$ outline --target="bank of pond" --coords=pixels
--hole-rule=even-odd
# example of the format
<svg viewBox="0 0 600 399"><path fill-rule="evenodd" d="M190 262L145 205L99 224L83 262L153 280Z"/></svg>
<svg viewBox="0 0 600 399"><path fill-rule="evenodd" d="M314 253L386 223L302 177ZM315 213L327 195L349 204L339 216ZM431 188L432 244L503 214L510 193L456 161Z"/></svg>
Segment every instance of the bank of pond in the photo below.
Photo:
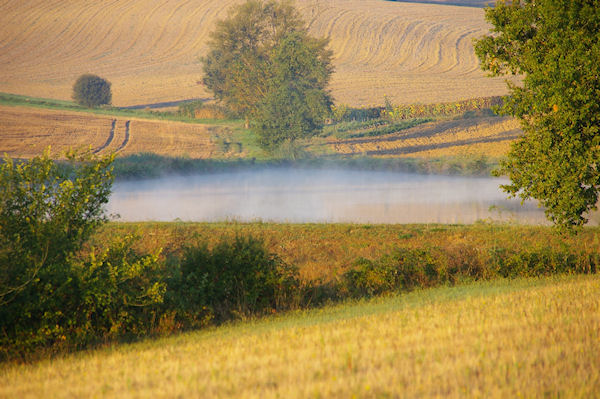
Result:
<svg viewBox="0 0 600 399"><path fill-rule="evenodd" d="M3 333L0 339L0 353L3 359L28 360L109 342L162 335L219 324L227 321L319 306L348 299L406 292L421 288L506 278L542 276L561 274L596 274L600 263L600 228L587 228L575 236L560 236L552 228L480 222L472 225L417 224L407 225L227 223L113 223L102 227L77 255L58 265L43 269L19 294L0 306L0 318Z"/></svg>

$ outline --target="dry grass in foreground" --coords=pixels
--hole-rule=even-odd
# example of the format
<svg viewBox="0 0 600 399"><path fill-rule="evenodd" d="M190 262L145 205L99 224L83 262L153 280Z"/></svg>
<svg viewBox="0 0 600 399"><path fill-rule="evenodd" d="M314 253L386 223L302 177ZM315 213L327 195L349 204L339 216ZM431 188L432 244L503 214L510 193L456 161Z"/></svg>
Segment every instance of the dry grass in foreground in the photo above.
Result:
<svg viewBox="0 0 600 399"><path fill-rule="evenodd" d="M222 327L165 339L112 347L28 365L0 365L0 397L35 398L115 397L124 398L208 397L285 398L328 397L334 398L427 397L594 397L600 390L600 283L597 275L528 280L504 280L481 284L419 291L403 296L377 299Z"/></svg>

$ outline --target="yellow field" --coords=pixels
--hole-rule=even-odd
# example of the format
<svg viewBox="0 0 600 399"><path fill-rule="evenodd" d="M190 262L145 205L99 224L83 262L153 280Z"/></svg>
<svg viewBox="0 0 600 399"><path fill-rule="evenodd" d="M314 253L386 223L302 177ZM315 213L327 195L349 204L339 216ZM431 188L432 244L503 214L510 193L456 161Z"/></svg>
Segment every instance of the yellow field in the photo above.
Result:
<svg viewBox="0 0 600 399"><path fill-rule="evenodd" d="M69 100L74 81L81 73L96 73L106 78L113 83L113 103L118 106L146 104L191 98L209 97L209 92L201 86L202 73L198 58L205 53L208 33L214 29L215 20L225 18L229 7L244 0L114 0L108 1L13 0L0 2L0 92ZM379 0L295 0L309 25L313 35L330 37L336 70L331 86L336 101L355 106L382 104L385 95L395 103L429 103L503 94L507 91L503 80L484 77L472 48L472 39L487 33L489 28L484 19L483 9L445 5L404 3ZM457 4L472 4L473 0L453 0Z"/></svg>
<svg viewBox="0 0 600 399"><path fill-rule="evenodd" d="M512 142L522 134L519 123L516 119L491 117L492 118L478 118L431 122L424 124L396 133L374 137L357 138L341 140L331 139L324 145L332 152L344 155L365 155L379 157L419 157L424 158L469 155L474 156L483 155L496 158L506 155Z"/></svg>
<svg viewBox="0 0 600 399"><path fill-rule="evenodd" d="M178 156L188 156L192 158L207 158L224 155L234 157L243 154L231 151L224 154L217 144L218 137L229 134L225 128L205 125L155 120L151 121L56 110L21 107L0 106L0 120L2 124L2 131L0 135L0 153L15 157L27 158L40 155L46 147L51 146L53 157L61 157L68 148L87 150L90 145L93 151L99 154L115 151L124 155L145 152L150 152L161 155Z"/></svg>
<svg viewBox="0 0 600 399"><path fill-rule="evenodd" d="M443 288L312 311L181 335L176 337L92 351L29 365L0 366L0 397L25 399L42 397L65 398L89 397L142 398L206 397L275 398L362 398L437 397L452 398L475 397L487 398L552 397L586 398L597 397L600 387L600 283L597 275L549 279L500 281L467 287Z"/></svg>

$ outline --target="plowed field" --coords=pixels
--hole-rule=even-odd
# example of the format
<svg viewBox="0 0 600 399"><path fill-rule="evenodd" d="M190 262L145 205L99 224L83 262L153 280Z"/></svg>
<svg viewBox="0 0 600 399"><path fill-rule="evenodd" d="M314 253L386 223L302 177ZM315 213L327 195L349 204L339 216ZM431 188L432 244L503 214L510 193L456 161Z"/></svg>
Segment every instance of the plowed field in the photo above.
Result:
<svg viewBox="0 0 600 399"><path fill-rule="evenodd" d="M0 154L6 154L12 157L28 158L41 154L46 147L51 146L52 156L61 157L68 148L85 150L91 147L93 152L100 154L115 151L125 155L143 152L150 152L162 155L179 156L185 155L194 158L208 158L212 156L222 156L222 150L215 144L221 132L219 127L163 121L150 121L72 112L21 107L0 107L0 120L2 124L0 135Z"/></svg>
<svg viewBox="0 0 600 399"><path fill-rule="evenodd" d="M420 157L425 158L464 155L483 155L491 157L502 157L509 151L510 143L522 134L519 123L516 119L491 117L482 118L463 119L428 123L395 133L376 137L358 138L342 140L331 139L326 145L330 151L344 155L365 155L379 157Z"/></svg>
<svg viewBox="0 0 600 399"><path fill-rule="evenodd" d="M8 0L0 3L0 91L48 98L69 99L73 82L82 73L96 73L113 82L113 103L118 106L146 104L210 96L201 84L202 72L197 59L205 53L208 33L214 29L216 20L225 18L228 8L243 0L83 0L71 1L49 0ZM337 101L356 106L382 104L386 95L395 103L439 102L501 94L506 90L502 80L486 78L480 70L472 48L472 39L486 33L488 29L482 8L369 0L295 0L309 25L313 35L330 37L336 71L330 86ZM468 0L453 0L457 4L473 4Z"/></svg>

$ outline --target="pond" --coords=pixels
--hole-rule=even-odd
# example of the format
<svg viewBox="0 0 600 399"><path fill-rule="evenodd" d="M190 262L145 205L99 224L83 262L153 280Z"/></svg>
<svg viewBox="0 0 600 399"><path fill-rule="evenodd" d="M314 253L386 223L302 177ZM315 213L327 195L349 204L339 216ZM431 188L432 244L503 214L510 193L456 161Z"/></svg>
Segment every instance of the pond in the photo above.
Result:
<svg viewBox="0 0 600 399"><path fill-rule="evenodd" d="M518 199L508 199L498 186L508 181L502 178L423 175L394 172L373 171L274 168L185 176L169 176L155 179L115 182L108 208L109 213L120 215L120 221L171 221L175 220L192 221L265 221L298 223L313 222L392 223L472 223L479 220L512 221L530 224L547 224L543 212L533 201L521 205Z"/></svg>

